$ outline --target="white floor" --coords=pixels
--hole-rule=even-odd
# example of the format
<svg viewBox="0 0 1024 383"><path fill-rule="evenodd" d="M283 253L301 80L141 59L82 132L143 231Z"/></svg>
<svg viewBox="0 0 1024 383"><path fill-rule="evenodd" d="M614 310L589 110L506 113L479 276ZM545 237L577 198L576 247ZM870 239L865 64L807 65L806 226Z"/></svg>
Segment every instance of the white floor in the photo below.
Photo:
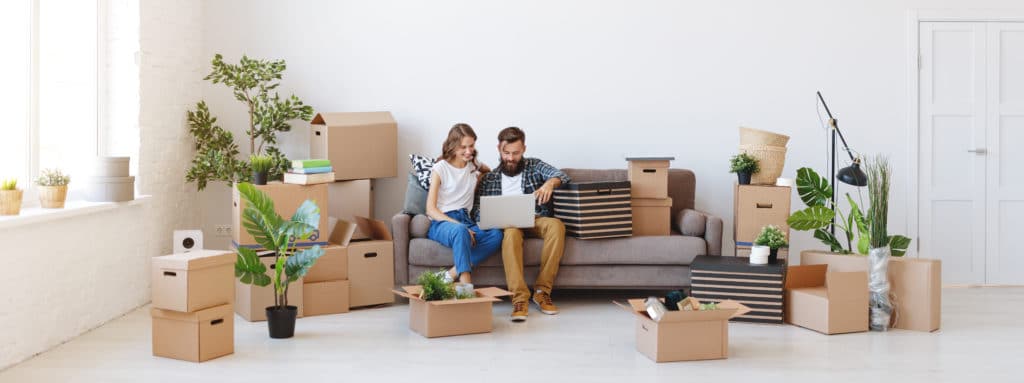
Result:
<svg viewBox="0 0 1024 383"><path fill-rule="evenodd" d="M407 305L355 311L348 314L299 319L296 337L287 341L268 339L265 323L249 323L236 316L236 342L234 355L199 364L151 357L149 308L140 309L59 347L0 373L0 382L77 382L164 381L197 382L321 381L330 382L392 381L421 382L436 381L539 382L598 381L618 382L649 381L693 382L703 378L713 378L715 383L731 381L835 383L840 381L919 382L1024 382L1020 369L1024 360L1024 288L963 288L943 290L943 329L935 333L900 331L827 336L797 327L735 323L730 325L730 358L725 360L655 364L634 350L633 316L609 302L610 296L559 298L562 314L551 317L532 311L528 323L509 323L510 303L496 304L493 333L428 340L408 330Z"/></svg>

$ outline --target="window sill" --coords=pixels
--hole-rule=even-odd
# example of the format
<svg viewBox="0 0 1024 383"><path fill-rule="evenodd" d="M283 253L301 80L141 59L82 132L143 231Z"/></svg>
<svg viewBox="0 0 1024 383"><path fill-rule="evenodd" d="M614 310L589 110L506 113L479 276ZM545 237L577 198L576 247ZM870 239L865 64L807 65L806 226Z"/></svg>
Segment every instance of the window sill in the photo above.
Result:
<svg viewBox="0 0 1024 383"><path fill-rule="evenodd" d="M145 203L152 197L148 195L141 195L131 201L121 202L97 202L75 201L67 201L63 209L46 209L38 207L23 208L18 216L0 216L0 229L16 228L36 224L110 211L130 206L137 206Z"/></svg>

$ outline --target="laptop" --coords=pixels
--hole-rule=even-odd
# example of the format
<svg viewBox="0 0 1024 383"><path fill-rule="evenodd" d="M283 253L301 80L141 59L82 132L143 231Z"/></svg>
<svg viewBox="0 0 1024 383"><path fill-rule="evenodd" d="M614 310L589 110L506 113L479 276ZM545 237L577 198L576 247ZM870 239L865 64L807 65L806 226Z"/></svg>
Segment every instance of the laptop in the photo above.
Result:
<svg viewBox="0 0 1024 383"><path fill-rule="evenodd" d="M481 219L478 225L481 229L508 228L525 228L534 227L535 213L535 196L532 194L522 194L524 195L501 196L482 196L480 203L480 215Z"/></svg>

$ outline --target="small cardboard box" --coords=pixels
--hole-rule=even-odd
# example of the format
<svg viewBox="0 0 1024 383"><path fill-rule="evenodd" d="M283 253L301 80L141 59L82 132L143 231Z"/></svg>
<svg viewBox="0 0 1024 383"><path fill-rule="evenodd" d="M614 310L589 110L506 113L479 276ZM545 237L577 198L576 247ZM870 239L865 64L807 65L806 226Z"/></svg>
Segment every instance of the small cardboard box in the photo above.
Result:
<svg viewBox="0 0 1024 383"><path fill-rule="evenodd" d="M285 219L291 218L304 201L313 200L321 210L319 228L308 239L294 244L298 247L327 246L327 235L321 235L321 231L327 231L327 215L323 210L328 204L327 184L307 185L286 184L279 182L271 182L266 185L254 185L257 190L264 191L273 202L276 212ZM246 204L236 187L233 192L232 230L234 247L245 247L253 249L263 249L245 229L243 225L243 214Z"/></svg>
<svg viewBox="0 0 1024 383"><path fill-rule="evenodd" d="M508 291L494 287L474 289L476 298L438 301L425 301L418 296L422 290L421 286L413 285L393 290L393 293L409 299L409 317L410 329L427 338L484 333L492 332L492 303L500 301L499 297L513 295Z"/></svg>
<svg viewBox="0 0 1024 383"><path fill-rule="evenodd" d="M183 312L192 312L234 302L234 263L237 257L233 252L216 250L199 250L191 252L157 257L152 258L151 274L152 278L152 306L155 308Z"/></svg>
<svg viewBox="0 0 1024 383"><path fill-rule="evenodd" d="M788 242L790 238L787 220L790 214L791 188L787 187L759 185L736 185L734 189L734 241L737 248L750 247L765 225L776 225L784 234Z"/></svg>
<svg viewBox="0 0 1024 383"><path fill-rule="evenodd" d="M554 191L553 196L554 215L564 223L567 236L583 239L626 237L632 236L633 230L633 223L631 203L630 181L608 181L602 182L569 183Z"/></svg>
<svg viewBox="0 0 1024 383"><path fill-rule="evenodd" d="M330 160L337 180L348 180L395 177L397 173L397 124L390 112L323 113L317 114L311 122L310 158L322 158Z"/></svg>
<svg viewBox="0 0 1024 383"><path fill-rule="evenodd" d="M631 183L631 190L632 198L653 199L663 199L668 197L668 171L672 157L631 157L627 158L628 164L628 179Z"/></svg>
<svg viewBox="0 0 1024 383"><path fill-rule="evenodd" d="M328 184L328 193L329 207L326 211L326 214L339 220L355 222L355 216L366 217L372 217L373 213L373 203L372 182L368 179L361 180L341 181ZM369 238L369 235L358 230L353 237L355 239L362 239Z"/></svg>
<svg viewBox="0 0 1024 383"><path fill-rule="evenodd" d="M665 236L670 235L671 229L671 212L672 198L654 199L641 199L633 198L631 202L632 210L633 227L632 232L633 236Z"/></svg>
<svg viewBox="0 0 1024 383"><path fill-rule="evenodd" d="M916 331L930 332L938 330L941 326L941 260L924 258L892 257L888 267L888 274L891 285L891 296L894 307L892 328ZM827 264L830 270L841 271L868 271L867 257L858 255L846 255L816 251L802 251L801 256L801 264L807 265L816 264Z"/></svg>
<svg viewBox="0 0 1024 383"><path fill-rule="evenodd" d="M629 306L615 303L636 315L635 330L637 351L656 362L665 362L722 359L728 358L728 322L730 318L748 313L749 308L735 301L727 300L718 303L718 309L707 311L667 311L659 321L655 321L648 315L643 299L628 299Z"/></svg>
<svg viewBox="0 0 1024 383"><path fill-rule="evenodd" d="M323 247L324 253L309 270L303 278L305 284L330 281L343 280L348 280L348 247L332 244L326 247Z"/></svg>
<svg viewBox="0 0 1024 383"><path fill-rule="evenodd" d="M189 313L151 308L152 324L152 354L157 356L195 362L201 362L227 355L233 354L234 348L234 316L231 303Z"/></svg>
<svg viewBox="0 0 1024 383"><path fill-rule="evenodd" d="M275 305L275 295L273 283L262 287L240 283L236 278L235 283L235 311L245 319L251 322L263 321L267 320L265 308ZM303 292L303 278L289 283L287 296L288 304L297 307L297 317L304 317ZM267 275L274 279L275 256L260 256L261 261L267 268Z"/></svg>
<svg viewBox="0 0 1024 383"><path fill-rule="evenodd" d="M383 304L389 304L394 302L392 291L394 287L394 247L391 235L384 222L363 217L356 217L357 226L374 239L348 242L348 263L350 287L350 307L360 307Z"/></svg>
<svg viewBox="0 0 1024 383"><path fill-rule="evenodd" d="M786 292L786 301L785 312L786 322L826 334L836 334L868 331L868 300L867 273L862 271L856 272L829 272L827 265L808 265L806 266L790 266L787 271L785 286Z"/></svg>
<svg viewBox="0 0 1024 383"><path fill-rule="evenodd" d="M346 280L337 280L312 283L306 282L303 285L303 293L304 315L309 316L337 314L349 312L349 296L350 282Z"/></svg>

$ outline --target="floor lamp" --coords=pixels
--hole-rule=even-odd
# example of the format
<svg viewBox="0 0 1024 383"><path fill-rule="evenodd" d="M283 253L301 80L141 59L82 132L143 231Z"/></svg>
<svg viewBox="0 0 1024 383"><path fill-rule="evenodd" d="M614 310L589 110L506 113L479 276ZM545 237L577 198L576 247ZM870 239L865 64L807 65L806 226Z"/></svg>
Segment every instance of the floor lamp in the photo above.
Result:
<svg viewBox="0 0 1024 383"><path fill-rule="evenodd" d="M842 182L851 185L860 187L867 185L867 176L860 168L860 158L854 156L845 139L838 127L838 121L833 117L819 90L817 93L818 98L824 107L828 116L828 123L831 133L831 145L830 170L832 190L832 207L836 208L836 181L837 177ZM836 141L837 135L852 163L851 165L843 168L837 173L835 169L835 165L837 161ZM830 227L830 231L834 236L835 232L835 217L833 217Z"/></svg>

